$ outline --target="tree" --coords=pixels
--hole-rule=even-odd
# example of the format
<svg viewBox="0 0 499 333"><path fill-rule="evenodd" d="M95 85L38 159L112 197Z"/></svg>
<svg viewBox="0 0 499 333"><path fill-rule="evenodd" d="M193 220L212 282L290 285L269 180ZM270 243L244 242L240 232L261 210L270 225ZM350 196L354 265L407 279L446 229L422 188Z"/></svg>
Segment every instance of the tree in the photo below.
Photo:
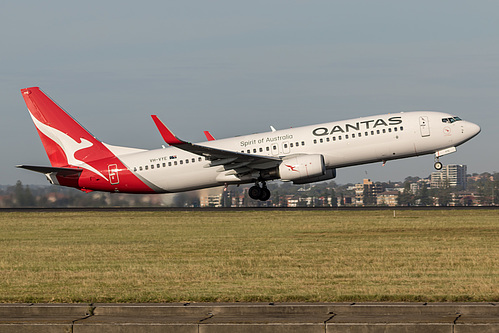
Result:
<svg viewBox="0 0 499 333"><path fill-rule="evenodd" d="M399 194L397 199L398 205L403 206L410 206L414 204L414 200L415 200L414 196L410 187L411 183L407 180L404 185L404 189L402 193Z"/></svg>
<svg viewBox="0 0 499 333"><path fill-rule="evenodd" d="M19 179L16 183L15 188L15 205L18 207L30 207L35 206L35 199L32 194L31 191L28 186L25 188L20 180Z"/></svg>
<svg viewBox="0 0 499 333"><path fill-rule="evenodd" d="M423 184L419 190L418 192L417 199L419 200L419 204L423 206L429 206L433 204L432 199L429 194L428 188L426 184Z"/></svg>
<svg viewBox="0 0 499 333"><path fill-rule="evenodd" d="M336 193L334 188L332 188L331 191L331 207L337 207L338 205Z"/></svg>
<svg viewBox="0 0 499 333"><path fill-rule="evenodd" d="M448 179L446 181L441 188L435 190L435 197L437 197L439 206L448 206L452 200L452 190L449 184L449 183Z"/></svg>

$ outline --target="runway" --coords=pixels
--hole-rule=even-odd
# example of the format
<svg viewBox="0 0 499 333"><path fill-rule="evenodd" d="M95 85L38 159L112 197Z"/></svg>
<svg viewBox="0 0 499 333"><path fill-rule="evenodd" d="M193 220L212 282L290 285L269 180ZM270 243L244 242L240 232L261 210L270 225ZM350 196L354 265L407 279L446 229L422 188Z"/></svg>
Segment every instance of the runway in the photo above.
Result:
<svg viewBox="0 0 499 333"><path fill-rule="evenodd" d="M225 332L352 332L429 332L466 333L477 332L486 333L499 332L499 303L294 303L275 304L261 303L176 303L174 304L0 304L0 332L10 333L32 331L55 332L173 332L198 333Z"/></svg>

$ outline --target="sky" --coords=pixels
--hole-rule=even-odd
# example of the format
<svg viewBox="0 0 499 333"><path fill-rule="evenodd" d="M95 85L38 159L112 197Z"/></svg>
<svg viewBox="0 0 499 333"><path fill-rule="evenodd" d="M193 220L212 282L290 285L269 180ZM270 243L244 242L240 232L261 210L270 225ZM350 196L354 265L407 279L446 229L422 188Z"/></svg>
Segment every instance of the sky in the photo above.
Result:
<svg viewBox="0 0 499 333"><path fill-rule="evenodd" d="M97 137L108 144L150 149L162 147L163 141L149 115L156 114L181 138L193 142L205 141L203 131L208 130L217 138L269 131L271 125L279 129L402 111L432 110L452 113L482 126L482 133L452 154L441 159L444 164L467 164L469 173L499 172L499 155L497 150L499 114L499 1L292 1L206 1L196 0L174 1L25 1L4 1L0 13L0 184L48 184L43 175L15 168L19 164L50 165L20 93L21 88L38 86ZM338 169L336 183L343 184L369 178L375 181L399 181L408 176L428 177L433 170L433 155L402 160Z"/></svg>

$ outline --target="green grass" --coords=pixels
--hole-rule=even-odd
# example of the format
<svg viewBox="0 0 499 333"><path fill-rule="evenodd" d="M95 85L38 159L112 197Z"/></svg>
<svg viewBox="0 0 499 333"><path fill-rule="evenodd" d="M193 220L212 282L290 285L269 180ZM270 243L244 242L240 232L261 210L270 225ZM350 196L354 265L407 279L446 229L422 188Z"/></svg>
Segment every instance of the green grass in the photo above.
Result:
<svg viewBox="0 0 499 333"><path fill-rule="evenodd" d="M168 212L0 213L0 302L115 302L292 301L314 302L333 301L499 301L499 210L398 211L396 218L388 211L280 211Z"/></svg>

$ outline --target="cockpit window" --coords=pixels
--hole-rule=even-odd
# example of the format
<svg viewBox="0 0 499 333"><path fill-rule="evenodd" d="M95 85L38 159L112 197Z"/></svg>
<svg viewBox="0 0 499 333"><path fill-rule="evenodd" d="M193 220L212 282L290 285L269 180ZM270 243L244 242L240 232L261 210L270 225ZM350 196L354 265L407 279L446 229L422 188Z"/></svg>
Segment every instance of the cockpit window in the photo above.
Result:
<svg viewBox="0 0 499 333"><path fill-rule="evenodd" d="M442 122L445 123L453 123L457 121L461 121L462 119L459 117L450 117L448 118L442 118Z"/></svg>

